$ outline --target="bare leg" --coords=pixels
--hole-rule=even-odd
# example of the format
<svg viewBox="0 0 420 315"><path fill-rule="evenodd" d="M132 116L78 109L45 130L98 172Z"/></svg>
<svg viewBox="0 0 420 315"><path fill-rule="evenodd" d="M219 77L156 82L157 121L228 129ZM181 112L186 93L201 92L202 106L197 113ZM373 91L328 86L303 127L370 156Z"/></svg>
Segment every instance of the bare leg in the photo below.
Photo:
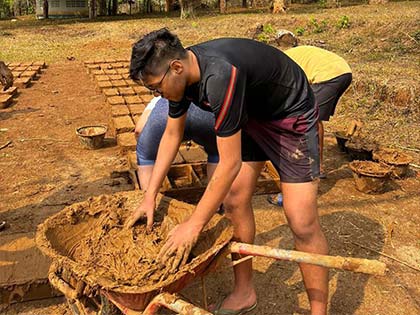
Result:
<svg viewBox="0 0 420 315"><path fill-rule="evenodd" d="M316 202L318 186L318 181L303 183L282 183L284 210L290 227L293 233L295 242L295 246L297 250L306 252L322 254L328 254L328 246L327 241L321 229L317 208L317 202ZM300 268L307 293L310 302L312 315L327 315L328 291L328 269L322 267L306 264L300 264Z"/></svg>
<svg viewBox="0 0 420 315"><path fill-rule="evenodd" d="M319 120L318 123L319 142L319 147L320 165L320 170L322 174L323 172L323 151L324 133L324 129L323 124L321 120Z"/></svg>
<svg viewBox="0 0 420 315"><path fill-rule="evenodd" d="M257 179L264 165L264 162L243 162L240 172L232 185L231 189L228 194L223 203L226 211L226 216L231 220L234 227L234 239L240 242L253 243L255 235L255 224L251 201L256 185ZM252 281L252 260L249 260L234 267L235 282L232 293L224 300L221 308L233 310L238 310L253 305L257 299L255 290ZM232 255L232 259L240 259L239 255Z"/></svg>
<svg viewBox="0 0 420 315"><path fill-rule="evenodd" d="M146 190L148 186L153 170L154 165L144 165L142 166L138 165L138 173L140 184L142 190Z"/></svg>

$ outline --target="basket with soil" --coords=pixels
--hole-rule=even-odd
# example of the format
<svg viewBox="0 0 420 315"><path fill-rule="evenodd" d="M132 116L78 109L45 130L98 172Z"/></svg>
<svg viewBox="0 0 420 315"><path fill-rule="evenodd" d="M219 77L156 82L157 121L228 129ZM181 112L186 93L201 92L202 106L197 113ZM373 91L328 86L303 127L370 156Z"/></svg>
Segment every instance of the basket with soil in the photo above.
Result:
<svg viewBox="0 0 420 315"><path fill-rule="evenodd" d="M356 189L362 192L367 193L380 193L384 191L388 182L389 181L392 169L388 165L380 163L369 161L360 161L356 160L349 163L349 167L352 171L356 186Z"/></svg>
<svg viewBox="0 0 420 315"><path fill-rule="evenodd" d="M355 160L366 160L370 161L373 159L372 154L372 153L377 147L378 146L374 143L368 142L368 141L362 138L358 137L354 137L350 139L345 143L345 146L350 157L352 161Z"/></svg>
<svg viewBox="0 0 420 315"><path fill-rule="evenodd" d="M233 231L228 219L216 214L202 232L186 263L173 270L171 260L162 265L155 260L164 243L168 232L192 213L194 206L160 195L157 200L157 208L155 212L155 222L152 230L147 230L144 224L138 224L131 228L126 228L124 224L133 209L138 206L143 197L142 192L133 191L95 197L83 202L69 206L40 225L36 235L36 243L43 253L52 258L52 264L49 276L50 282L66 295L68 301L77 301L77 307L98 311L101 304L101 294L108 296L130 309L142 311L155 296L163 291L171 293L179 291L195 278L208 270L221 250L232 239Z"/></svg>
<svg viewBox="0 0 420 315"><path fill-rule="evenodd" d="M350 136L348 136L344 133L346 132L339 131L338 132L334 132L334 133L338 147L341 152L343 152L347 153L348 151L345 145L346 143L350 138Z"/></svg>
<svg viewBox="0 0 420 315"><path fill-rule="evenodd" d="M98 149L102 147L104 143L105 134L106 134L108 128L106 126L102 125L98 125L94 126L83 126L76 129L76 133L79 138L80 143L86 148L91 149Z"/></svg>
<svg viewBox="0 0 420 315"><path fill-rule="evenodd" d="M373 159L391 166L392 168L392 176L397 178L401 178L407 175L409 167L409 165L413 160L412 156L401 151L389 148L381 148L373 152Z"/></svg>

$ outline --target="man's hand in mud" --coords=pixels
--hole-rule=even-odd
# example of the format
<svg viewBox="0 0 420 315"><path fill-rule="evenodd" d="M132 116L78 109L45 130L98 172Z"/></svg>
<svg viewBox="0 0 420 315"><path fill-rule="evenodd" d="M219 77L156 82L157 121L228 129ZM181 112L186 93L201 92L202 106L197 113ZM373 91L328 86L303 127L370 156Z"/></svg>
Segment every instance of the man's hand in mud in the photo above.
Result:
<svg viewBox="0 0 420 315"><path fill-rule="evenodd" d="M0 61L0 83L5 87L2 89L6 90L13 85L13 75L11 71L9 69L4 63L5 62Z"/></svg>
<svg viewBox="0 0 420 315"><path fill-rule="evenodd" d="M178 225L169 232L166 242L162 248L158 256L157 260L163 265L168 266L170 274L174 272L179 268L186 264L190 253L198 238L201 231L201 228L195 225L188 221Z"/></svg>
<svg viewBox="0 0 420 315"><path fill-rule="evenodd" d="M131 215L128 219L125 224L126 227L129 228L133 227L134 225L138 220L146 217L147 221L147 229L151 230L153 225L153 220L154 212L156 205L155 199L153 198L150 200L146 198L145 198L139 206L133 211Z"/></svg>

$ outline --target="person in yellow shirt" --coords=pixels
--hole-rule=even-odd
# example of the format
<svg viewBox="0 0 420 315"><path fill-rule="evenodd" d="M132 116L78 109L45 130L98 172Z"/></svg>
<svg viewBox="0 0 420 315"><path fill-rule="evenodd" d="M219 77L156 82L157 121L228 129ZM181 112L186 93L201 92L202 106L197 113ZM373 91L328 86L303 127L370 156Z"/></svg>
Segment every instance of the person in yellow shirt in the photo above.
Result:
<svg viewBox="0 0 420 315"><path fill-rule="evenodd" d="M324 130L322 121L329 121L330 117L334 115L336 106L340 98L350 85L352 80L352 70L346 61L341 57L334 53L318 47L310 46L299 46L283 51L287 55L301 67L305 73L308 79L315 96L315 99L319 108L319 140L320 152L321 178L325 176L322 165L323 159L323 150Z"/></svg>
<svg viewBox="0 0 420 315"><path fill-rule="evenodd" d="M318 130L319 134L320 168L320 179L326 178L323 168L323 150L324 132L323 121L329 121L330 117L334 115L336 106L340 98L350 85L352 80L352 72L350 67L344 59L336 54L327 50L313 46L298 46L284 51L284 53L299 65L305 73L315 96L315 100L319 108ZM268 196L267 200L272 204L282 206L282 193Z"/></svg>

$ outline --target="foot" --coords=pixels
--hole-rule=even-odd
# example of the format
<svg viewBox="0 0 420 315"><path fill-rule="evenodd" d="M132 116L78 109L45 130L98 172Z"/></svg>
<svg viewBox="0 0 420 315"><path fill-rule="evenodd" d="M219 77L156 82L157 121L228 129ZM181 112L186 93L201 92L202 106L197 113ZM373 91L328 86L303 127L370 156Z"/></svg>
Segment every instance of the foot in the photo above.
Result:
<svg viewBox="0 0 420 315"><path fill-rule="evenodd" d="M242 310L248 312L246 311L251 311L256 304L257 300L256 292L254 290L244 295L233 292L224 299L222 303L218 303L210 306L210 311L213 312L220 310L228 311L238 311ZM225 314L222 311L221 314ZM239 313L244 314L245 312Z"/></svg>
<svg viewBox="0 0 420 315"><path fill-rule="evenodd" d="M283 205L283 197L282 193L279 193L277 194L268 195L267 197L267 201L271 204L282 207L281 206Z"/></svg>

